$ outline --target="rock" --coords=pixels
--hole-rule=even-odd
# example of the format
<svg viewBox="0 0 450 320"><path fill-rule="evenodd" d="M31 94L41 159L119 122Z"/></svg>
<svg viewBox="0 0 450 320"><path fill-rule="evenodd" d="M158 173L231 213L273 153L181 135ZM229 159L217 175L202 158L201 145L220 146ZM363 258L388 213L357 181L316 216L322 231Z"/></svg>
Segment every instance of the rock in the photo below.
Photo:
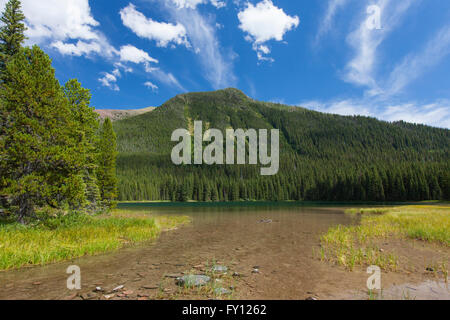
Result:
<svg viewBox="0 0 450 320"><path fill-rule="evenodd" d="M168 274L164 276L167 278L172 278L176 279L183 276L180 274Z"/></svg>
<svg viewBox="0 0 450 320"><path fill-rule="evenodd" d="M235 272L231 275L234 277L241 277L241 275L237 272Z"/></svg>
<svg viewBox="0 0 450 320"><path fill-rule="evenodd" d="M103 292L104 290L100 287L99 286L95 288L94 292Z"/></svg>
<svg viewBox="0 0 450 320"><path fill-rule="evenodd" d="M148 297L140 297L136 300L141 301L147 301L148 299Z"/></svg>
<svg viewBox="0 0 450 320"><path fill-rule="evenodd" d="M116 292L123 289L124 287L124 285L120 285L118 286L111 291Z"/></svg>
<svg viewBox="0 0 450 320"><path fill-rule="evenodd" d="M382 249L378 250L382 253L384 252L384 249Z"/></svg>
<svg viewBox="0 0 450 320"><path fill-rule="evenodd" d="M229 269L225 266L217 265L211 268L211 272L216 273L226 273L228 270Z"/></svg>
<svg viewBox="0 0 450 320"><path fill-rule="evenodd" d="M216 288L214 291L215 294L218 295L227 295L231 294L231 291L227 289L223 288Z"/></svg>
<svg viewBox="0 0 450 320"><path fill-rule="evenodd" d="M434 268L430 267L428 267L427 266L426 271L433 272L435 271Z"/></svg>
<svg viewBox="0 0 450 320"><path fill-rule="evenodd" d="M112 294L110 295L104 295L104 298L108 300L114 297L116 295Z"/></svg>
<svg viewBox="0 0 450 320"><path fill-rule="evenodd" d="M269 224L273 222L273 220L269 219L265 219L261 220L257 223L262 223Z"/></svg>
<svg viewBox="0 0 450 320"><path fill-rule="evenodd" d="M198 287L203 286L210 282L211 278L207 276L201 275L188 275L177 278L175 282L178 286L187 287Z"/></svg>
<svg viewBox="0 0 450 320"><path fill-rule="evenodd" d="M43 283L41 282L33 282L32 285L37 286L41 285Z"/></svg>
<svg viewBox="0 0 450 320"><path fill-rule="evenodd" d="M255 268L254 268L252 272L254 274L258 274L259 273L259 269Z"/></svg>
<svg viewBox="0 0 450 320"><path fill-rule="evenodd" d="M124 291L123 294L129 296L127 295L132 295L134 292L131 290L126 290L128 291Z"/></svg>
<svg viewBox="0 0 450 320"><path fill-rule="evenodd" d="M159 288L159 286L153 285L146 285L142 286L143 289L152 290L160 289Z"/></svg>
<svg viewBox="0 0 450 320"><path fill-rule="evenodd" d="M317 301L318 299L314 297L309 297L304 300L308 301Z"/></svg>

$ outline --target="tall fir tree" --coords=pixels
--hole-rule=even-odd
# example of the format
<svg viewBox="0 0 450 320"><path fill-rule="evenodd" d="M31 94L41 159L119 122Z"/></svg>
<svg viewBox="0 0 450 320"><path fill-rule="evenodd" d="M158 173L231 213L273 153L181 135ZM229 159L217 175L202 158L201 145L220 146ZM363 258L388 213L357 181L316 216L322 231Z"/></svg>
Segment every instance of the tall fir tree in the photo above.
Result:
<svg viewBox="0 0 450 320"><path fill-rule="evenodd" d="M97 175L100 192L103 205L107 208L114 208L118 194L117 188L116 165L117 150L116 141L116 136L111 123L110 119L107 118L103 123L100 132L100 136L98 148L98 166Z"/></svg>
<svg viewBox="0 0 450 320"><path fill-rule="evenodd" d="M87 188L85 192L87 202L85 207L90 211L96 211L100 202L100 192L97 179L97 161L96 149L97 145L99 124L98 115L94 112L94 108L90 107L91 94L89 90L82 87L80 83L75 78L67 82L63 88L64 94L68 100L71 111L71 115L77 126L76 130L78 134L80 147L82 147L85 160L85 165L83 179Z"/></svg>
<svg viewBox="0 0 450 320"><path fill-rule="evenodd" d="M2 124L3 131L0 154L0 172L2 176L2 188L0 194L6 194L10 197L19 221L23 223L26 218L34 215L35 207L48 205L52 207L60 207L65 205L75 207L84 202L84 184L82 178L82 169L84 165L83 148L79 144L77 125L72 118L68 101L55 77L55 72L51 65L51 60L37 45L32 48L24 48L12 57L6 65L5 73L8 81L3 84L0 90L2 114L7 114Z"/></svg>
<svg viewBox="0 0 450 320"><path fill-rule="evenodd" d="M0 72L4 72L8 61L17 53L18 53L23 44L26 39L25 32L27 29L24 23L25 17L21 9L21 0L9 0L6 5L5 9L0 20L4 24L0 29Z"/></svg>

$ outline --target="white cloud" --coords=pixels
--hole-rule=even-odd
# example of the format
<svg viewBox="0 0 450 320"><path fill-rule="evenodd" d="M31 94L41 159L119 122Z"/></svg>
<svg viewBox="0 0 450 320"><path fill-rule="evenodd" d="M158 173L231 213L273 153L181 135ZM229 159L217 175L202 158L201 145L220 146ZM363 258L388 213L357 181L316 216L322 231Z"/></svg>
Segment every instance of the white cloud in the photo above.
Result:
<svg viewBox="0 0 450 320"><path fill-rule="evenodd" d="M386 95L392 95L398 93L409 84L416 79L426 71L432 67L440 63L446 56L450 54L450 25L447 25L437 32L435 36L427 43L422 51L418 53L409 55L398 65L395 68L392 72L386 85L384 90Z"/></svg>
<svg viewBox="0 0 450 320"><path fill-rule="evenodd" d="M319 42L320 38L330 31L333 25L334 19L336 14L338 10L346 5L349 1L350 0L329 0L326 12L324 16L321 21L317 35L315 40L316 44Z"/></svg>
<svg viewBox="0 0 450 320"><path fill-rule="evenodd" d="M136 64L145 63L143 64L154 63L158 63L158 60L154 59L155 58L150 57L148 53L131 45L121 46L119 54L121 62L131 62Z"/></svg>
<svg viewBox="0 0 450 320"><path fill-rule="evenodd" d="M135 9L137 8L132 4L130 4L121 10L120 13L123 24L130 29L137 35L142 38L156 41L157 45L161 47L167 47L170 43L178 45L182 45L189 46L189 43L186 37L186 29L181 23L174 24L162 22L156 22Z"/></svg>
<svg viewBox="0 0 450 320"><path fill-rule="evenodd" d="M90 42L90 43L80 40L76 43L65 43L61 41L52 42L51 47L52 47L58 50L61 54L66 55L71 55L78 56L89 55L93 53L101 54L102 48L100 44L96 42Z"/></svg>
<svg viewBox="0 0 450 320"><path fill-rule="evenodd" d="M104 73L104 75L103 77L98 79L103 86L110 88L115 91L120 91L120 89L117 84L117 78L115 75L108 73Z"/></svg>
<svg viewBox="0 0 450 320"><path fill-rule="evenodd" d="M384 40L401 21L404 15L414 2L414 0L405 0L401 1L387 0L376 0L373 4L378 6L381 11L381 30L374 29L372 30L368 28L366 23L368 16L364 10L361 20L357 29L348 36L347 40L350 45L355 51L355 55L352 60L348 63L343 77L345 81L358 85L369 87L369 94L378 94L380 89L375 79L374 70L377 63L377 50Z"/></svg>
<svg viewBox="0 0 450 320"><path fill-rule="evenodd" d="M95 53L110 57L115 53L114 49L108 42L101 32L96 29L100 24L96 21L92 15L88 0L22 0L23 11L26 17L26 24L28 28L26 32L29 44L50 44L50 46L58 50L63 54L79 56ZM0 0L0 6L3 9L8 0Z"/></svg>
<svg viewBox="0 0 450 320"><path fill-rule="evenodd" d="M154 68L150 71L150 75L160 82L161 82L168 86L174 87L180 90L181 91L186 92L187 90L182 86L178 80L172 73L168 73L158 68Z"/></svg>
<svg viewBox="0 0 450 320"><path fill-rule="evenodd" d="M236 83L236 78L233 71L233 61L235 53L231 51L226 52L221 46L217 34L216 22L212 16L205 17L197 10L176 7L170 6L166 6L166 8L175 20L180 22L185 26L193 51L197 54L204 73L204 77L209 81L214 89L220 89L225 87L234 86Z"/></svg>
<svg viewBox="0 0 450 320"><path fill-rule="evenodd" d="M159 89L158 86L149 81L148 81L144 83L144 87L145 86L153 91L157 91Z"/></svg>
<svg viewBox="0 0 450 320"><path fill-rule="evenodd" d="M397 103L391 103L383 102L377 99L365 98L361 99L338 99L327 101L306 101L297 105L310 109L322 112L347 116L356 115L368 116L391 122L403 120L411 123L424 124L436 127L446 128L450 129L450 100L439 100L428 103L409 102Z"/></svg>
<svg viewBox="0 0 450 320"><path fill-rule="evenodd" d="M226 5L225 1L217 0L209 0L211 1L205 0L172 0L172 1L178 9L179 8L183 8L196 9L196 7L200 4L208 3L209 2L215 7L219 9L225 7Z"/></svg>
<svg viewBox="0 0 450 320"><path fill-rule="evenodd" d="M276 7L271 0L264 0L255 5L248 2L245 9L244 9L238 13L238 18L240 22L239 28L247 33L246 40L253 42L253 49L257 51L259 60L263 60L267 59L264 55L264 51L268 51L268 47L263 45L266 42L271 40L282 41L285 34L289 31L298 27L300 20L298 16L290 16L285 13L283 9Z"/></svg>

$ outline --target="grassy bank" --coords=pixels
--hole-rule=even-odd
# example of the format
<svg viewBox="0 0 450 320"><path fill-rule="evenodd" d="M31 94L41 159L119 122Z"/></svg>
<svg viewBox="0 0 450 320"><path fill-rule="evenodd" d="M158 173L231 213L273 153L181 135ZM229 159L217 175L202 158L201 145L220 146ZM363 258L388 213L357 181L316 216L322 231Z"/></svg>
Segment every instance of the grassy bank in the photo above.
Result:
<svg viewBox="0 0 450 320"><path fill-rule="evenodd" d="M357 265L376 265L385 270L395 270L398 266L398 260L394 253L386 253L379 245L384 240L393 238L406 240L413 239L435 244L445 247L450 248L450 206L436 206L419 205L415 206L350 210L345 213L361 217L360 225L348 226L338 226L330 229L326 234L321 237L321 248L319 252L321 259L335 262L351 270ZM441 265L442 269L446 272L447 266Z"/></svg>
<svg viewBox="0 0 450 320"><path fill-rule="evenodd" d="M116 210L111 213L92 217L84 215L67 215L63 217L43 219L31 225L26 226L11 222L3 221L0 225L0 271L33 265L40 265L62 261L83 256L103 253L119 249L125 246L154 239L163 231L174 228L189 221L188 217L177 216L163 217L152 217L148 214L122 210Z"/></svg>

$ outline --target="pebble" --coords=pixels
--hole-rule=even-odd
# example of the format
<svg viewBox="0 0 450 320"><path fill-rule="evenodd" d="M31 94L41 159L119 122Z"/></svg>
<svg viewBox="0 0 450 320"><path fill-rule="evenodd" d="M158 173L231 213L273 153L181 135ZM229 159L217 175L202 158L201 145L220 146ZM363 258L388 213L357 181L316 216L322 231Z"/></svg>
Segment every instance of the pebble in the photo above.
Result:
<svg viewBox="0 0 450 320"><path fill-rule="evenodd" d="M124 288L124 285L120 285L118 286L111 291L115 292L121 290Z"/></svg>

